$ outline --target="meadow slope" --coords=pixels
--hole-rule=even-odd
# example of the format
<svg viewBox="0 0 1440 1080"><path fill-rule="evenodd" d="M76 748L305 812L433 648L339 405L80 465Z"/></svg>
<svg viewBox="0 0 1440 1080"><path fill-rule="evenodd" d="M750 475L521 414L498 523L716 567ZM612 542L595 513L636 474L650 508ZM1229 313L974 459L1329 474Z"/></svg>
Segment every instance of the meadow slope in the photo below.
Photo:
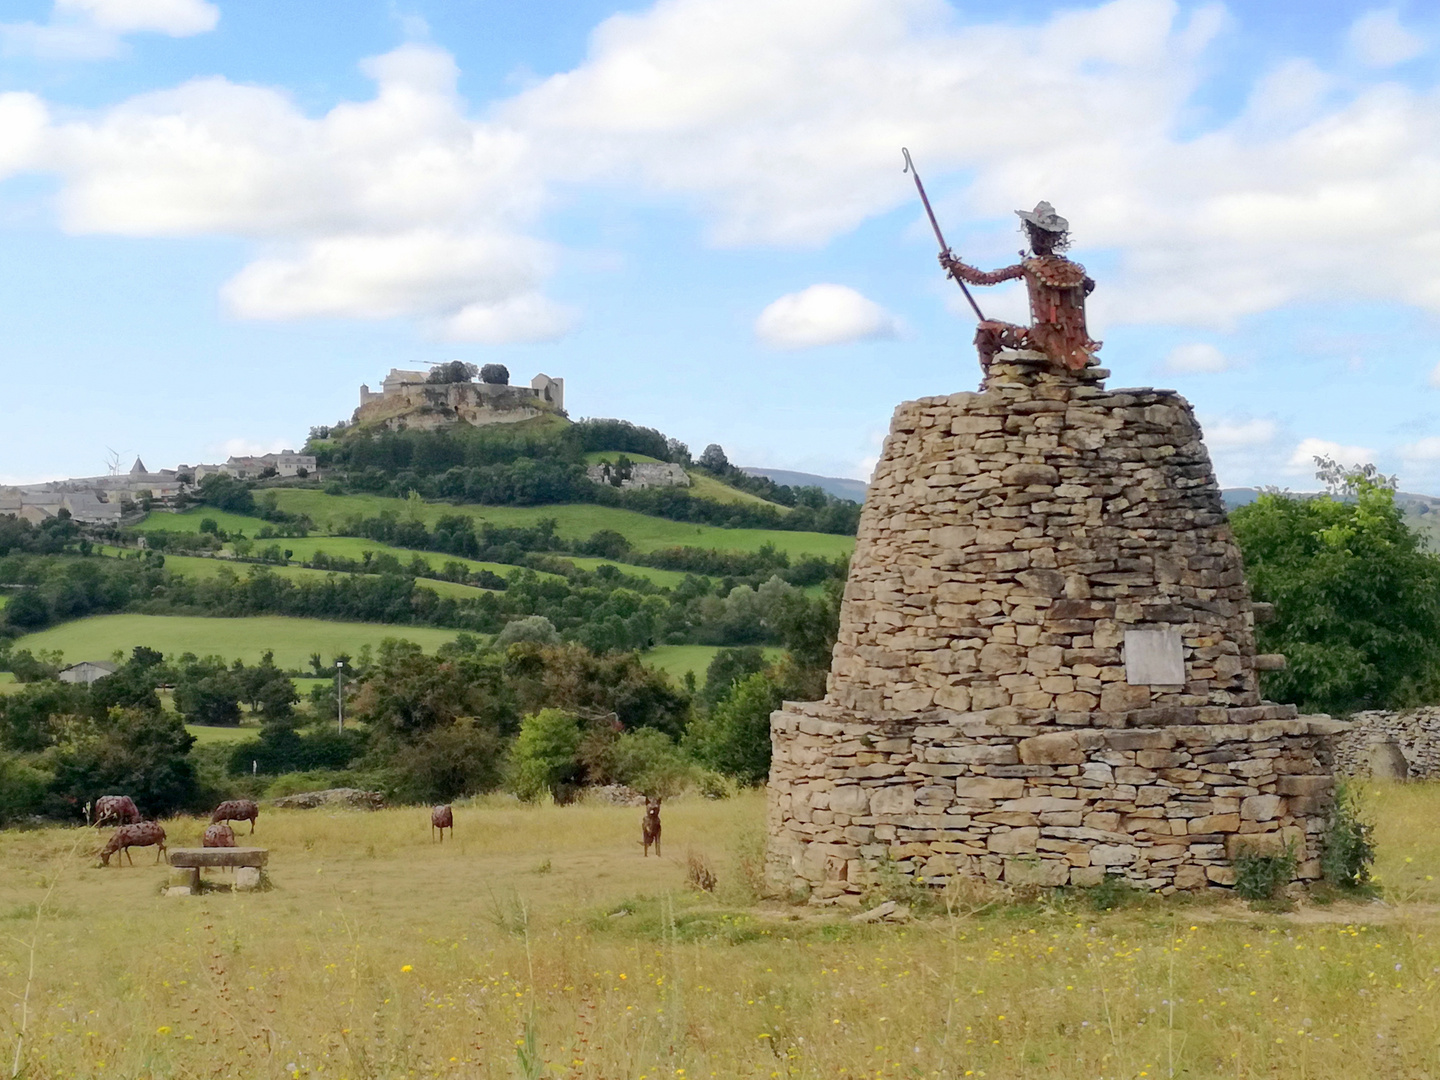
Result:
<svg viewBox="0 0 1440 1080"><path fill-rule="evenodd" d="M166 873L142 850L133 868L96 868L94 832L60 828L0 833L0 991L31 1001L22 1056L37 1076L397 1077L742 1078L810 1077L1299 1077L1434 1076L1440 938L1433 878L1440 840L1425 824L1440 810L1440 788L1417 784L1385 791L1377 801L1386 903L1308 907L1293 915L1260 915L1233 901L1149 900L1104 912L1080 894L988 905L973 890L950 893L950 909L900 925L856 925L843 913L757 900L753 887L764 807L758 794L727 801L681 800L665 806L664 858L641 858L636 810L606 806L524 807L497 798L457 808L454 840L432 844L424 807L368 813L262 811L255 840L271 849L272 892L168 899L157 894ZM689 857L705 858L720 878L714 895L686 889ZM20 1012L8 1006L0 1023L0 1049L13 1054ZM168 821L172 844L195 842L201 820ZM53 877L55 890L37 925L33 916Z"/></svg>
<svg viewBox="0 0 1440 1080"><path fill-rule="evenodd" d="M199 656L218 655L228 660L240 659L255 664L265 650L274 650L276 665L289 669L306 668L311 653L320 652L328 664L341 651L353 655L366 644L376 648L385 638L399 638L415 642L429 652L455 638L456 631L426 627L331 621L279 616L255 616L234 618L116 614L84 618L21 637L14 644L18 649L63 651L67 663L107 659L117 650L127 654L138 644L156 649L170 657L189 651Z"/></svg>

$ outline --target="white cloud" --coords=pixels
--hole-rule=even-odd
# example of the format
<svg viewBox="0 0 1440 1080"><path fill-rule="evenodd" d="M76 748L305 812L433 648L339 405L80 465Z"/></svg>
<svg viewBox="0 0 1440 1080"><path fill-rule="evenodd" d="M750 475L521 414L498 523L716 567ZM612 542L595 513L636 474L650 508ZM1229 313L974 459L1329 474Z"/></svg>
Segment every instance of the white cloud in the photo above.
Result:
<svg viewBox="0 0 1440 1080"><path fill-rule="evenodd" d="M259 456L269 453L278 453L295 447L294 439L277 438L266 441L243 438L232 438L219 443L211 443L209 448L211 453L217 453L223 458L234 456Z"/></svg>
<svg viewBox="0 0 1440 1080"><path fill-rule="evenodd" d="M820 244L914 198L898 168L900 144L912 147L957 241L956 218L1004 220L1004 232L983 233L996 259L1014 242L1012 209L1047 197L1075 223L1078 249L1112 248L1121 266L1091 300L1097 322L1145 322L1229 327L1239 318L1293 302L1382 297L1440 309L1440 200L1422 194L1440 189L1440 104L1435 93L1390 83L1353 88L1336 104L1325 104L1338 82L1310 61L1286 61L1262 79L1243 114L1197 137L1174 135L1206 70L1205 48L1225 26L1223 8L1202 6L1183 18L1174 0L1123 0L1056 14L1035 26L1012 22L957 25L953 9L937 0L664 0L643 13L614 16L595 30L585 62L526 91L499 109L579 179L602 179L692 201L709 223L711 238L722 244ZM946 175L967 177L962 191L946 190ZM1298 273L1294 255L1303 235L1306 270ZM1015 71L1044 72L1044 78L1016 79Z"/></svg>
<svg viewBox="0 0 1440 1080"><path fill-rule="evenodd" d="M771 347L782 349L799 349L896 336L898 328L897 320L879 305L848 286L821 283L779 298L766 307L755 321L755 333L760 340Z"/></svg>
<svg viewBox="0 0 1440 1080"><path fill-rule="evenodd" d="M1349 29L1347 43L1350 52L1365 65L1379 68L1388 67L1415 58L1426 50L1425 40L1407 29L1400 23L1397 10L1393 8L1371 10L1356 19Z"/></svg>
<svg viewBox="0 0 1440 1080"><path fill-rule="evenodd" d="M1330 458L1345 466L1356 466L1375 462L1376 450L1367 447L1346 445L1313 437L1309 437L1301 440L1294 450L1286 465L1286 471L1292 474L1313 475L1316 468L1314 458L1318 456Z"/></svg>
<svg viewBox="0 0 1440 1080"><path fill-rule="evenodd" d="M1127 322L1226 327L1242 317L1292 303L1385 298L1440 312L1440 90L1391 83L1344 84L1309 60L1286 61L1259 79L1242 114L1203 133L1179 137L1227 17L1220 5L1181 8L1175 0L1119 0L1026 22L964 23L944 0L660 0L648 9L602 22L582 63L472 117L455 90L455 61L439 49L411 44L365 63L377 94L310 117L281 91L210 78L130 99L91 117L47 127L17 159L59 173L62 223L74 232L236 236L261 242L261 256L226 289L237 310L270 317L319 313L407 315L442 336L550 335L565 321L541 292L548 271L520 252L552 185L609 185L694 205L718 244L823 244L874 216L915 203L897 149L912 147L953 238L978 261L1007 259L1017 238L1012 210L1047 197L1075 224L1077 251L1109 250L1118 265L1091 299L1094 326ZM178 33L201 25L202 0L68 0L70 16L100 34L101 22ZM326 252L419 249L424 236L441 236L428 266L342 266ZM1351 34L1373 58L1403 54L1384 11L1363 17ZM292 280L301 288L293 299L275 291ZM439 253L468 252L452 267Z"/></svg>
<svg viewBox="0 0 1440 1080"><path fill-rule="evenodd" d="M39 97L26 93L0 93L0 178L35 166L39 161L49 122L46 107Z"/></svg>
<svg viewBox="0 0 1440 1080"><path fill-rule="evenodd" d="M1420 464L1440 462L1440 436L1426 436L1413 443L1402 445L1399 449L1400 456L1408 463Z"/></svg>
<svg viewBox="0 0 1440 1080"><path fill-rule="evenodd" d="M1165 370L1172 373L1186 374L1201 373L1219 373L1229 370L1233 365L1230 359L1216 347L1207 343L1192 343L1178 346L1169 353L1164 364Z"/></svg>
<svg viewBox="0 0 1440 1080"><path fill-rule="evenodd" d="M83 59L94 59L114 55L120 51L122 35L143 32L159 33L174 37L187 37L213 30L219 21L220 10L207 0L56 0L48 23L0 23L0 53Z"/></svg>
<svg viewBox="0 0 1440 1080"><path fill-rule="evenodd" d="M211 77L130 99L94 117L49 129L44 157L67 180L58 200L63 225L72 232L152 236L226 235L258 241L260 253L223 287L223 298L234 313L245 318L413 318L432 336L491 343L553 339L568 330L574 315L540 294L555 262L549 246L524 234L541 198L527 169L528 142L521 132L469 119L455 89L457 69L447 52L414 43L365 62L363 68L378 84L371 101L341 103L317 119L307 116L282 92Z"/></svg>
<svg viewBox="0 0 1440 1080"><path fill-rule="evenodd" d="M191 36L213 30L218 22L220 13L215 5L204 0L55 0L55 16L74 16L87 19L99 28L121 34L141 31L156 32L176 37Z"/></svg>
<svg viewBox="0 0 1440 1080"><path fill-rule="evenodd" d="M1279 429L1274 421L1266 419L1234 420L1220 419L1213 421L1206 421L1203 425L1204 441L1210 450L1222 453L1257 448L1273 444Z"/></svg>

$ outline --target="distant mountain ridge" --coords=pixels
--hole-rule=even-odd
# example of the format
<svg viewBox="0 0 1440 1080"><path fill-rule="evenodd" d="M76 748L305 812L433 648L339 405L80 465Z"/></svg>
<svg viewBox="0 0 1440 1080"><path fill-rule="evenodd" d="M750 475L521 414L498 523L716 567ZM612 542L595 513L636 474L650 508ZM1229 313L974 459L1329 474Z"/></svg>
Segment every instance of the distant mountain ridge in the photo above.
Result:
<svg viewBox="0 0 1440 1080"><path fill-rule="evenodd" d="M829 477L795 471L760 467L741 467L741 471L748 475L767 478L778 484L793 487L818 487L834 497L864 503L867 486L866 482L848 478Z"/></svg>

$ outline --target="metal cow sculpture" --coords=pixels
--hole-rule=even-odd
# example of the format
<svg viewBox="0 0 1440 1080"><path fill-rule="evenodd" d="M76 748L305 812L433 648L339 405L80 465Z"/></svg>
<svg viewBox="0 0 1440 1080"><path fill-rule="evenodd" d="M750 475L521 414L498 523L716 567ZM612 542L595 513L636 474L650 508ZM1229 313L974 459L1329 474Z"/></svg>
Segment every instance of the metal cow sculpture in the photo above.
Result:
<svg viewBox="0 0 1440 1080"><path fill-rule="evenodd" d="M227 822L212 823L205 829L202 840L202 848L233 848L237 846L234 830Z"/></svg>
<svg viewBox="0 0 1440 1080"><path fill-rule="evenodd" d="M450 828L453 840L453 832L454 824L452 807L447 804L433 806L431 811L432 841L436 830L439 829L439 839L443 844L445 828Z"/></svg>
<svg viewBox="0 0 1440 1080"><path fill-rule="evenodd" d="M129 796L119 795L105 795L98 798L93 805L91 823L97 827L108 824L126 825L141 823L141 816L134 802Z"/></svg>
<svg viewBox="0 0 1440 1080"><path fill-rule="evenodd" d="M166 832L158 822L148 821L134 824L122 825L110 839L100 853L101 863L108 867L110 857L118 851L134 866L133 857L129 849L135 847L158 846L156 862L160 862L162 856L166 851Z"/></svg>
<svg viewBox="0 0 1440 1080"><path fill-rule="evenodd" d="M254 833L259 812L258 804L252 800L241 799L222 802L213 812L210 819L212 823L247 820L251 823L250 833Z"/></svg>

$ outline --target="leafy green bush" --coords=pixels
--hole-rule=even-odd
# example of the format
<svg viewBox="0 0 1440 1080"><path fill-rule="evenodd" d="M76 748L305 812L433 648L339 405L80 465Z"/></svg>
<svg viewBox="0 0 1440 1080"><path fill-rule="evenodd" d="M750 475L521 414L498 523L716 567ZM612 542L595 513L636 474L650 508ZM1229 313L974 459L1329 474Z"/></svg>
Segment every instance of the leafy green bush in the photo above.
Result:
<svg viewBox="0 0 1440 1080"><path fill-rule="evenodd" d="M53 777L17 755L0 752L0 828L14 825L28 815L38 813L42 810L46 793Z"/></svg>
<svg viewBox="0 0 1440 1080"><path fill-rule="evenodd" d="M1362 886L1370 880L1370 867L1374 860L1373 824L1365 820L1359 794L1342 783L1337 787L1335 806L1324 840L1321 858L1321 868L1324 879L1337 886L1354 888Z"/></svg>
<svg viewBox="0 0 1440 1080"><path fill-rule="evenodd" d="M1238 855L1234 861L1237 877L1234 889L1237 895L1247 900L1261 901L1274 899L1282 888L1293 879L1296 863L1293 846L1288 846L1283 854L1271 855L1244 853Z"/></svg>
<svg viewBox="0 0 1440 1080"><path fill-rule="evenodd" d="M395 756L393 766L395 799L404 802L436 803L485 792L498 787L503 774L504 748L501 738L492 730L479 725L471 718L460 718L450 725L432 730L416 742L407 746Z"/></svg>
<svg viewBox="0 0 1440 1080"><path fill-rule="evenodd" d="M696 760L745 784L759 784L768 777L771 756L770 714L781 705L781 690L765 672L757 672L735 683L729 694L712 709L709 715L695 720L687 736L687 744Z"/></svg>
<svg viewBox="0 0 1440 1080"><path fill-rule="evenodd" d="M1284 671L1268 673L1262 678L1267 695L1309 710L1344 713L1367 708L1399 709L1436 700L1440 687L1440 561L1405 523L1390 488L1362 469L1346 475L1335 494L1312 498L1269 493L1232 513L1231 521L1255 598L1275 604L1275 621L1257 628L1258 643L1262 651L1284 653L1288 662ZM1335 484L1322 465L1322 478Z"/></svg>
<svg viewBox="0 0 1440 1080"><path fill-rule="evenodd" d="M569 801L580 778L581 768L578 756L582 738L579 720L572 714L551 707L523 718L518 735L511 749L509 783L512 791L522 799L533 801L548 793L558 802Z"/></svg>

